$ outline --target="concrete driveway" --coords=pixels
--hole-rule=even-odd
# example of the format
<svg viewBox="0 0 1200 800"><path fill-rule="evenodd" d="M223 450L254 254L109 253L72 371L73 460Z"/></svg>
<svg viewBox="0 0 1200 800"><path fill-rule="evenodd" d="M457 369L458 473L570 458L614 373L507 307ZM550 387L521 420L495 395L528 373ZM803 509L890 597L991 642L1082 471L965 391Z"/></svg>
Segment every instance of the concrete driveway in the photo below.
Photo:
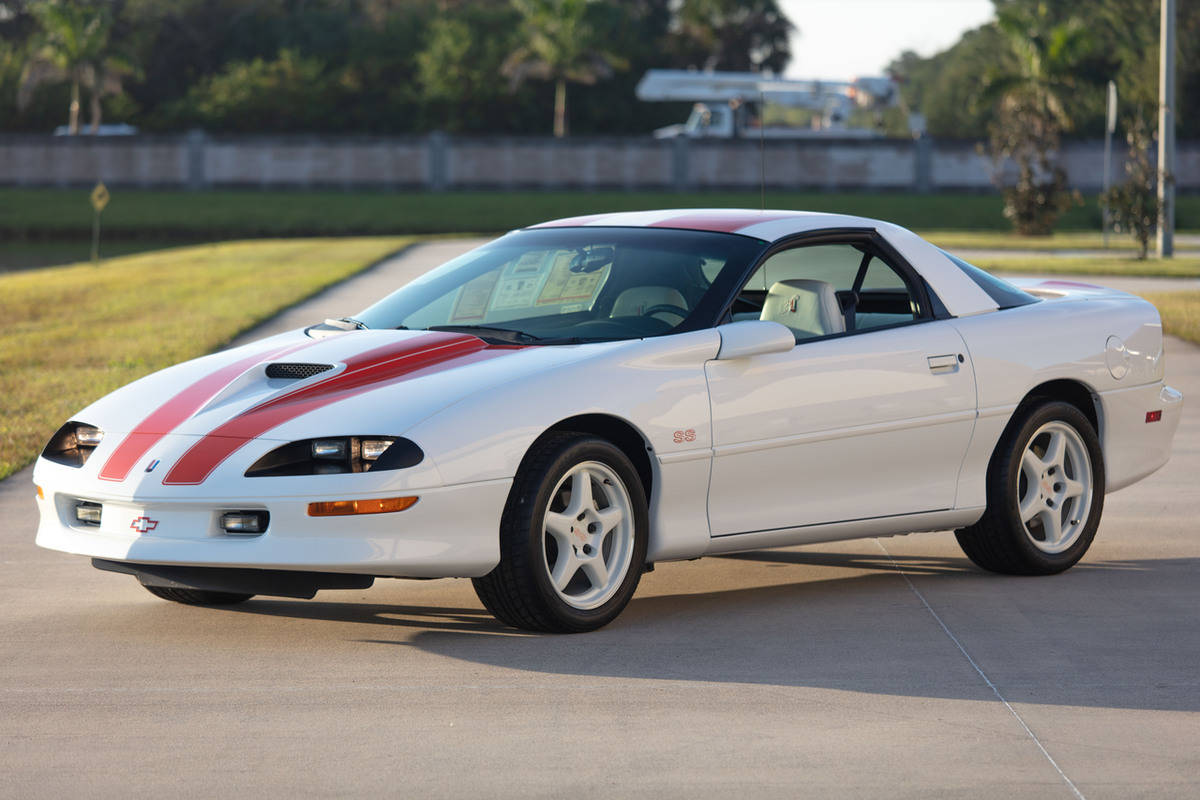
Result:
<svg viewBox="0 0 1200 800"><path fill-rule="evenodd" d="M380 582L367 591L323 592L313 601L259 599L228 609L192 608L157 600L129 578L93 570L85 559L42 550L33 545L36 518L28 471L0 484L0 798L273 797L796 798L1194 798L1200 789L1200 417L1200 347L1169 341L1167 379L1190 399L1169 465L1146 481L1109 497L1099 535L1086 560L1064 575L1048 578L1003 578L973 569L948 533L833 544L658 566L616 624L579 637L532 635L500 627L482 610L467 581ZM367 303L326 298L297 313L307 322L354 312ZM356 284L371 297L370 282L419 269L411 259L374 271ZM419 249L409 259L443 254Z"/></svg>

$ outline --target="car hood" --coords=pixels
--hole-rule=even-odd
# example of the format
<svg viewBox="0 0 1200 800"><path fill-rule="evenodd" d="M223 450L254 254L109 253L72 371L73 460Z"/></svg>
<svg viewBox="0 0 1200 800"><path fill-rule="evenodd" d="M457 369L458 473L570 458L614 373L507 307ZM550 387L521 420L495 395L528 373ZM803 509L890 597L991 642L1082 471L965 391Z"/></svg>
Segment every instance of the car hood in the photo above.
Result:
<svg viewBox="0 0 1200 800"><path fill-rule="evenodd" d="M104 429L104 443L95 454L101 480L119 482L165 446L174 452L164 485L198 484L222 462L253 439L273 442L325 436L399 435L417 423L466 397L518 376L551 369L611 345L531 347L489 345L476 337L459 333L412 331L353 331L314 340L297 331L184 363L143 378L109 395L80 412L73 419Z"/></svg>

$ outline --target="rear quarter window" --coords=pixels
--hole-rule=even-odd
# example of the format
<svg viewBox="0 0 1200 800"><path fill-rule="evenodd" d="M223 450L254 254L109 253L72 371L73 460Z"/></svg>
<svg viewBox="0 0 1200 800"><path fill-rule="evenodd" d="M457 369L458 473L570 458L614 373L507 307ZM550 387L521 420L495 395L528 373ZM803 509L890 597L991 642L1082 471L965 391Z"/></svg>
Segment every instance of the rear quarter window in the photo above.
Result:
<svg viewBox="0 0 1200 800"><path fill-rule="evenodd" d="M948 252L942 251L944 255L956 265L996 302L1000 309L1012 308L1039 302L1039 299L1000 279Z"/></svg>

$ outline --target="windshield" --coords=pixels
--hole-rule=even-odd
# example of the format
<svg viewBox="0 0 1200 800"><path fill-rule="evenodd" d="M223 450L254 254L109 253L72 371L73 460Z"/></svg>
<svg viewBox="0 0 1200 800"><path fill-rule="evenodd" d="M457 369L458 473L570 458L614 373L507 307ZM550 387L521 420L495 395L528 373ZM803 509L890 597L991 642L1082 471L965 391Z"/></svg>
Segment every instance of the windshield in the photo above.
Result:
<svg viewBox="0 0 1200 800"><path fill-rule="evenodd" d="M723 307L723 292L709 292L714 282L722 286L740 277L762 247L761 241L740 235L650 228L565 227L526 230L512 233L455 259L411 283L356 316L355 322L372 329L400 328L464 331L495 342L554 344L639 338L711 326Z"/></svg>

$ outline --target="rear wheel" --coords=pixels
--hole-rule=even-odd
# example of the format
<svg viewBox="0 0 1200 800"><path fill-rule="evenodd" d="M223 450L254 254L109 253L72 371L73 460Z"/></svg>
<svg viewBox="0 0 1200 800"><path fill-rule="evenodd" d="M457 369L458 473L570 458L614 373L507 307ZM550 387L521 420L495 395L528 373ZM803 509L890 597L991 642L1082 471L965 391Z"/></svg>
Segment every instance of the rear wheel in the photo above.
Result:
<svg viewBox="0 0 1200 800"><path fill-rule="evenodd" d="M1058 573L1072 567L1088 550L1097 530L1103 507L1105 475L1099 440L1089 420L1072 405L1056 401L1044 401L1018 413L1000 441L988 470L987 511L977 524L956 532L956 537L965 554L981 568L1000 573L1033 575Z"/></svg>
<svg viewBox="0 0 1200 800"><path fill-rule="evenodd" d="M604 439L580 434L563 433L546 436L532 448L514 482L500 527L501 562L490 574L472 581L478 596L488 610L501 621L518 628L554 632L582 632L598 629L615 619L632 598L644 568L647 543L648 514L644 491L634 466L622 452Z"/></svg>
<svg viewBox="0 0 1200 800"><path fill-rule="evenodd" d="M248 594L203 590L155 586L143 586L147 591L160 598L174 602L190 605L212 606L233 605L251 599L254 595Z"/></svg>

